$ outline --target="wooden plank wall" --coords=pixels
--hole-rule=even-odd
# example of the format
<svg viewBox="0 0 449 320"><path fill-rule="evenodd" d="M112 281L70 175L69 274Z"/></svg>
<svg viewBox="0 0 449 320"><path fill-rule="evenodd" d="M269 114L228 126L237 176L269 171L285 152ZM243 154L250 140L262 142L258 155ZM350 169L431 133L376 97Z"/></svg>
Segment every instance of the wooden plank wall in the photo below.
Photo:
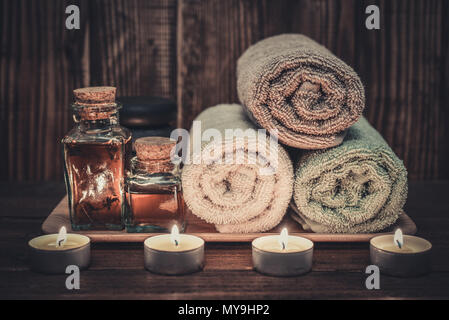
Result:
<svg viewBox="0 0 449 320"><path fill-rule="evenodd" d="M0 78L0 180L53 180L62 178L62 163L59 141L72 126L69 104L72 100L72 90L78 87L92 85L117 85L119 95L158 95L175 98L176 64L176 0L14 0L0 0L0 27L1 43ZM65 8L71 4L79 5L82 20L80 30L65 30Z"/></svg>
<svg viewBox="0 0 449 320"><path fill-rule="evenodd" d="M183 0L178 7L178 124L186 126L204 107L223 102L237 102L235 65L238 58L249 45L265 37L286 32L303 33L323 44L355 69L359 73L366 88L367 108L365 114L370 121L384 136L408 168L410 179L448 179L449 145L448 141L449 69L449 24L446 18L449 14L449 1L431 0L395 0L375 1L345 0L337 1L315 0L248 1L232 0L211 0L207 1ZM371 4L378 4L381 14L381 30L366 30L365 25L365 8Z"/></svg>
<svg viewBox="0 0 449 320"><path fill-rule="evenodd" d="M206 0L0 0L0 33L1 37L0 80L0 180L53 180L62 178L59 139L72 127L68 105L72 99L71 90L80 86L109 84L118 86L119 94L153 94L174 98L178 103L178 125L188 128L192 119L204 108L222 102L237 102L235 71L236 60L248 46L265 37L286 32L303 33L322 43L354 68L360 75L367 91L367 117L384 136L408 167L411 179L449 179L449 170L446 164L449 159L448 137L449 69L449 0L380 0L376 1L344 0ZM65 11L67 4L80 5L82 22L81 30L65 30ZM365 6L375 3L381 8L381 31L365 29Z"/></svg>

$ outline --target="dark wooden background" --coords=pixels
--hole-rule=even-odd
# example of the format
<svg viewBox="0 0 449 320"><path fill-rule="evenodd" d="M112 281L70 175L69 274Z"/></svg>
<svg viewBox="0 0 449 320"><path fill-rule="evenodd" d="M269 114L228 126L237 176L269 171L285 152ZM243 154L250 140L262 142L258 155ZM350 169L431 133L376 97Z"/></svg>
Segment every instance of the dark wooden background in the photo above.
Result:
<svg viewBox="0 0 449 320"><path fill-rule="evenodd" d="M159 95L175 99L178 103L178 125L188 128L192 119L204 108L222 102L237 102L235 70L236 60L249 45L265 37L286 32L303 33L322 43L354 68L360 75L367 91L367 108L365 114L405 162L412 180L449 179L449 109L449 0L360 1L356 0L327 1L323 0L96 0L0 0L1 59L0 64L0 180L57 180L63 178L59 139L72 127L69 106L74 88L91 85L116 85L120 95ZM70 4L80 5L82 22L80 30L65 30L65 7ZM381 12L381 30L366 30L365 25L365 9L370 3L379 5Z"/></svg>

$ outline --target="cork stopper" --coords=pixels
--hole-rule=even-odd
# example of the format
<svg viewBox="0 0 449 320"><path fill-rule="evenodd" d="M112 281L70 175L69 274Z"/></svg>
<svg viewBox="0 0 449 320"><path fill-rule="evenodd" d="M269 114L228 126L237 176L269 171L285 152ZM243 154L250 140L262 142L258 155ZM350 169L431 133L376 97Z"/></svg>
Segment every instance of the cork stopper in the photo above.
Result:
<svg viewBox="0 0 449 320"><path fill-rule="evenodd" d="M138 159L142 161L155 160L163 160L170 159L170 153L172 149L176 144L176 141L169 138L163 137L143 137L135 140L135 148Z"/></svg>
<svg viewBox="0 0 449 320"><path fill-rule="evenodd" d="M90 87L75 89L74 94L76 102L80 104L103 104L114 103L116 98L116 87L101 86L103 87Z"/></svg>
<svg viewBox="0 0 449 320"><path fill-rule="evenodd" d="M141 163L141 168L149 173L164 172L169 172L174 169L174 165L171 160L170 156L171 150L176 146L176 141L169 138L163 137L143 137L136 140L134 144L138 161Z"/></svg>
<svg viewBox="0 0 449 320"><path fill-rule="evenodd" d="M78 107L79 113L82 119L89 120L100 120L109 118L117 112L117 104L115 103L116 93L116 88L104 86L102 87L89 87L76 89L73 91L75 98L75 103Z"/></svg>

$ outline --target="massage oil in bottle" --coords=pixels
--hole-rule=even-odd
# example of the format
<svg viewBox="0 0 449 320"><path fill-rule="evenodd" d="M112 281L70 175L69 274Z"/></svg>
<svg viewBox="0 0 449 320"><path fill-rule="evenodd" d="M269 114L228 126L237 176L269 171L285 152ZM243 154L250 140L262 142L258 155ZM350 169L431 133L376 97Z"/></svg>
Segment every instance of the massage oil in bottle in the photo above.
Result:
<svg viewBox="0 0 449 320"><path fill-rule="evenodd" d="M125 222L127 231L131 233L140 232L169 232L175 223L182 232L185 227L185 207L182 190L179 166L171 161L170 154L171 149L175 146L175 141L161 137L146 137L135 140L135 147L137 156L131 160L131 171L129 175L126 179L126 190L127 206Z"/></svg>
<svg viewBox="0 0 449 320"><path fill-rule="evenodd" d="M125 198L124 181L128 163L127 158L131 151L131 134L127 129L120 126L118 112L120 105L115 102L116 87L92 87L74 90L75 101L72 105L76 126L62 139L63 149L65 178L69 202L70 217L73 230L120 230L124 228L123 219L125 207Z"/></svg>

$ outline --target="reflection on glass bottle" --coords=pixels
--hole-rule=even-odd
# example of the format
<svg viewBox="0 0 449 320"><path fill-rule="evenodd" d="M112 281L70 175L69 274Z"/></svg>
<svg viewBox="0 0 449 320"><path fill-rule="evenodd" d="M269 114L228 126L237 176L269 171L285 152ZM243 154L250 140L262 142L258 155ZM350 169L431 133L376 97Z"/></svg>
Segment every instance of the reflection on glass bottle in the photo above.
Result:
<svg viewBox="0 0 449 320"><path fill-rule="evenodd" d="M131 151L131 135L129 131L119 125L118 111L121 106L115 102L115 95L116 89L112 87L91 87L74 90L75 102L72 106L77 126L68 133L62 140L63 145L65 178L69 201L69 207L72 229L77 230L91 230L96 229L119 230L123 229L123 215L125 208L124 178L127 167L127 156Z"/></svg>
<svg viewBox="0 0 449 320"><path fill-rule="evenodd" d="M131 171L129 175L126 179L127 199L127 207L125 223L128 232L168 232L176 224L183 231L185 227L185 206L182 191L179 166L174 164L170 158L170 152L176 143L168 138L156 137L144 137L136 140L135 145L137 156L131 160Z"/></svg>

